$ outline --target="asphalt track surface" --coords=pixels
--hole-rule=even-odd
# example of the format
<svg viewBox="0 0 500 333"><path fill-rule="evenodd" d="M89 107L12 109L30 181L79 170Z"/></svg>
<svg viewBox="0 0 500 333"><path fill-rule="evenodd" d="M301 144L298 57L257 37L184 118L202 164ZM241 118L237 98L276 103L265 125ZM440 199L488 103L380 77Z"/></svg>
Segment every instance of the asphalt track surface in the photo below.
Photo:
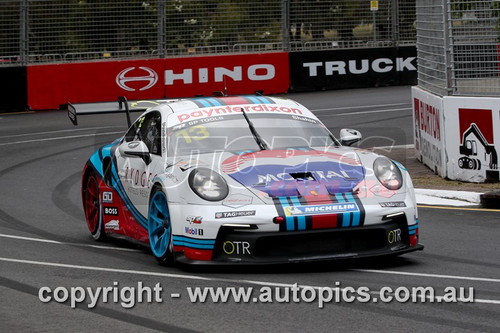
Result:
<svg viewBox="0 0 500 333"><path fill-rule="evenodd" d="M171 332L194 331L256 332L265 331L341 331L498 332L500 328L500 211L439 207L419 209L421 242L425 244L425 250L389 260L385 259L243 269L216 268L196 270L159 266L147 249L121 242L96 243L90 237L84 218L79 191L82 166L96 148L121 135L126 127L124 114L87 116L81 119L79 127L73 127L62 111L0 116L0 331L78 332L83 331L167 331ZM386 88L297 94L289 96L308 106L331 128L351 127L359 129L370 139L363 144L390 141L398 145L411 144L411 111L409 87ZM293 290L293 284L308 287L370 288L372 297L383 287L434 287L436 295L443 295L446 287L464 287L467 295L473 287L475 301L471 303L405 302L329 302L319 309L317 301L257 303L219 302L192 303L188 296L187 287L251 287L256 290L265 287ZM88 300L72 308L69 302L41 302L38 295L41 287L58 288L138 287L138 283L151 288L158 284L162 287L161 301L144 302L128 309L111 300L106 303L100 301L95 308L88 308Z"/></svg>

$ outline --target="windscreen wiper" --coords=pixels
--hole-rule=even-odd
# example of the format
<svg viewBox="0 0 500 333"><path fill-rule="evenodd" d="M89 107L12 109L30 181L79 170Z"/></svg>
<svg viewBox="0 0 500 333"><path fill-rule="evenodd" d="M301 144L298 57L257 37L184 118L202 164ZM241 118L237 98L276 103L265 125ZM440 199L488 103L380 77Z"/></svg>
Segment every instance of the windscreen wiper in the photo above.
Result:
<svg viewBox="0 0 500 333"><path fill-rule="evenodd" d="M243 112L244 117L247 122L249 126L249 128L256 142L261 150L268 150L269 148L262 138L258 133L255 128L252 122L251 122L243 108L241 108L242 114Z"/></svg>

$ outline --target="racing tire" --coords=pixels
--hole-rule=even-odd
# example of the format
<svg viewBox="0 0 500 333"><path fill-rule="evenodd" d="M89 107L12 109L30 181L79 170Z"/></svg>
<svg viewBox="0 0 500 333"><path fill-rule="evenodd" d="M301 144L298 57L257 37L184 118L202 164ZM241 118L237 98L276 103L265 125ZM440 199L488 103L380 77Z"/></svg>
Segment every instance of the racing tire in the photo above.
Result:
<svg viewBox="0 0 500 333"><path fill-rule="evenodd" d="M85 183L85 188L83 192L84 202L84 210L88 228L93 238L97 241L102 241L106 239L106 235L104 229L103 221L103 217L100 191L99 187L99 183L97 177L94 173L90 173L87 177Z"/></svg>
<svg viewBox="0 0 500 333"><path fill-rule="evenodd" d="M162 265L170 265L174 263L171 220L170 217L167 198L164 192L159 188L155 188L152 193L149 206L148 221L148 233L151 250L157 261Z"/></svg>

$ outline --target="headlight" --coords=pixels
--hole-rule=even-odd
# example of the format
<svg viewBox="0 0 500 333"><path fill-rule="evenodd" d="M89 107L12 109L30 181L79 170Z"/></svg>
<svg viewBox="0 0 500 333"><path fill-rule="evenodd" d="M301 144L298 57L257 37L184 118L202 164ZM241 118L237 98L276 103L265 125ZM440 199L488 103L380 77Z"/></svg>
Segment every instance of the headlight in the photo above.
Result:
<svg viewBox="0 0 500 333"><path fill-rule="evenodd" d="M224 199L228 194L228 187L226 181L217 173L210 169L201 167L193 170L189 176L189 184L192 190L199 196L203 199L209 201L219 201Z"/></svg>
<svg viewBox="0 0 500 333"><path fill-rule="evenodd" d="M401 188L403 184L402 174L399 168L391 161L387 158L383 157L378 157L374 162L373 166L375 174L380 183L390 190L397 190Z"/></svg>

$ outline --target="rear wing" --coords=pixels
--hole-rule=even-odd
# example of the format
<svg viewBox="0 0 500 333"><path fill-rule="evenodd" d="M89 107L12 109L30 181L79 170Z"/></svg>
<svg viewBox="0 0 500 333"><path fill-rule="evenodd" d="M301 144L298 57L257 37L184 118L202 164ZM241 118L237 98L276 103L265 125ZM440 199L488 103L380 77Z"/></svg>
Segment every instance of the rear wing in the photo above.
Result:
<svg viewBox="0 0 500 333"><path fill-rule="evenodd" d="M68 117L75 127L78 125L78 115L85 115L105 113L126 113L128 127L132 126L131 125L130 112L144 112L149 108L172 100L149 100L127 101L126 97L122 96L118 96L117 102L89 103L72 104L69 100L67 104Z"/></svg>

